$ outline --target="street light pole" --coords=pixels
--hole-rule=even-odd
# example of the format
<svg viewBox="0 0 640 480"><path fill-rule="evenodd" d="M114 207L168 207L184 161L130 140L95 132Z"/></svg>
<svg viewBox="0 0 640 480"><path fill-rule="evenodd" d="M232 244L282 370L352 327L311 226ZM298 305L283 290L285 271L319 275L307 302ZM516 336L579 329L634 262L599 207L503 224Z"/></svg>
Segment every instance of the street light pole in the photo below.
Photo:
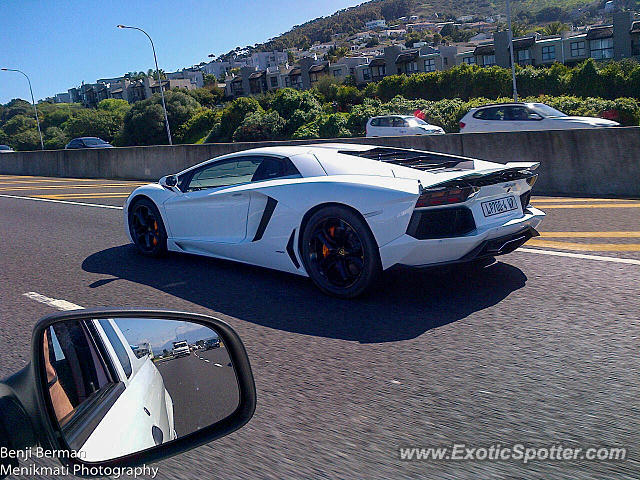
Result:
<svg viewBox="0 0 640 480"><path fill-rule="evenodd" d="M140 28L132 26L118 25L117 24L117 28L124 29L134 29L140 31L145 34L151 43L158 80L160 87L161 96L166 128L169 145L172 145L172 140L166 107L163 87L158 66L157 58L153 41L147 32Z"/></svg>
<svg viewBox="0 0 640 480"><path fill-rule="evenodd" d="M515 63L514 59L513 38L512 28L511 11L510 0L506 0L507 19L508 25L508 36L510 56L512 73L513 93L514 101L518 103L518 97L516 75Z"/></svg>
<svg viewBox="0 0 640 480"><path fill-rule="evenodd" d="M41 149L44 150L43 138L39 122L39 119L33 93L31 83L29 77L25 73L20 70L16 69L5 68L1 68L0 70L5 71L9 71L21 73L27 79L29 87L32 100L32 106L33 104L36 119L37 127L39 134L41 146Z"/></svg>

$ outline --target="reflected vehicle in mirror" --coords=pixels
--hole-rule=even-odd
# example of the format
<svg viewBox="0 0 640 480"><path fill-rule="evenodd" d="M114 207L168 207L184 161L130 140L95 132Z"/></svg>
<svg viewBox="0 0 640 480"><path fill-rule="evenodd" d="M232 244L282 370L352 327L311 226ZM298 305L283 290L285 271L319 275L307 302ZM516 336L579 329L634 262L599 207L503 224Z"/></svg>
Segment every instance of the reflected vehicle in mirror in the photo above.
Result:
<svg viewBox="0 0 640 480"><path fill-rule="evenodd" d="M178 454L231 433L248 422L255 409L255 388L246 352L236 333L223 321L201 315L174 312L129 310L79 310L50 316L41 320L34 329L32 360L28 366L0 383L0 432L9 432L13 435L0 435L0 448L23 449L38 444L47 449L68 453L58 458L68 466L131 467Z"/></svg>
<svg viewBox="0 0 640 480"><path fill-rule="evenodd" d="M161 319L139 319L119 318L62 322L52 325L44 332L43 351L50 401L62 433L71 450L82 452L82 458L89 461L97 461L120 457L168 442L211 424L233 413L239 402L238 387L230 360L225 350L212 355L191 355L191 345L218 337L216 332L199 324ZM150 356L150 351L167 352L172 347L171 355ZM218 401L210 403L214 393Z"/></svg>
<svg viewBox="0 0 640 480"><path fill-rule="evenodd" d="M178 357L183 356L190 355L191 352L189 346L186 341L182 340L180 341L173 342L173 347L172 351L173 357Z"/></svg>

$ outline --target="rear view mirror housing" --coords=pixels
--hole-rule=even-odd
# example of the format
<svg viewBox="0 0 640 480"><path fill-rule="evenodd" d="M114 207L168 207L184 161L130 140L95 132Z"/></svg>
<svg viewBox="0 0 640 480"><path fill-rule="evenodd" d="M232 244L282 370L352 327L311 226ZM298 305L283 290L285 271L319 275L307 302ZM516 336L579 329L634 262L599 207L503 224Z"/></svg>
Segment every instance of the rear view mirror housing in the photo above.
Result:
<svg viewBox="0 0 640 480"><path fill-rule="evenodd" d="M39 443L44 449L66 452L57 458L76 475L87 476L86 471L96 471L99 476L107 469L132 467L153 462L182 453L231 433L245 425L254 414L256 403L255 386L247 354L239 337L229 325L215 318L202 315L179 312L147 310L93 309L64 312L48 316L39 321L34 328L32 338L31 361L25 368L0 384L0 421L11 435L8 448L18 451ZM127 354L139 368L138 372L155 372L155 377L165 387L166 403L173 435L163 435L159 428L153 425L153 439L155 443L148 444L152 430L128 423L118 428L126 430L126 437L145 434L147 443L140 451L134 446L129 453L113 458L96 450L102 442L94 442L90 461L69 447L67 425L73 424L74 418L65 425L54 405L53 386L60 382L46 354L64 356L66 338L59 335L67 325L108 325L114 325L119 321L136 326L126 339L135 334L142 335L140 325L147 323L153 327L150 331L158 332L158 324L172 327L168 345L174 344L174 352L157 347L152 349L150 344L130 345L131 351ZM184 366L178 362L187 362L211 376L224 374L227 383L233 379L233 401L222 417L212 417L195 419L194 427L181 431L180 423L186 424L179 409L174 419L173 405L180 407L180 400L193 410L191 398L176 398L176 389L169 391L170 381L163 373L170 368L175 372L184 372ZM222 397L229 395L227 387L221 393L210 386L219 384L202 378L201 399L211 407L200 411L215 410L216 402L222 404ZM144 416L141 402L137 404L142 418L155 423L154 408L148 399L158 397L150 395L144 399ZM127 400L136 393L140 399L139 385L152 384L144 375ZM102 401L102 391L91 384L94 392L88 397ZM106 431L121 422L113 422L113 415L105 419ZM175 355L184 342L183 338L189 340L185 355ZM207 360L206 355L225 355L225 360ZM110 392L122 395L124 381ZM62 362L54 362L61 377L64 370ZM97 432L97 421L93 420L89 435ZM114 403L102 407L111 415ZM118 338L125 340L121 330L118 323ZM85 450L89 443L86 434L83 440ZM105 330L100 330L101 339L105 339ZM173 325L184 325L191 329L180 328ZM67 354L66 363L71 363L71 357ZM199 335L203 338L196 341L194 335ZM216 334L206 335L210 330ZM81 411L82 405L75 409Z"/></svg>
<svg viewBox="0 0 640 480"><path fill-rule="evenodd" d="M167 175L169 176L162 177L159 182L161 186L165 187L166 188L171 188L176 187L178 182L177 177L176 175Z"/></svg>

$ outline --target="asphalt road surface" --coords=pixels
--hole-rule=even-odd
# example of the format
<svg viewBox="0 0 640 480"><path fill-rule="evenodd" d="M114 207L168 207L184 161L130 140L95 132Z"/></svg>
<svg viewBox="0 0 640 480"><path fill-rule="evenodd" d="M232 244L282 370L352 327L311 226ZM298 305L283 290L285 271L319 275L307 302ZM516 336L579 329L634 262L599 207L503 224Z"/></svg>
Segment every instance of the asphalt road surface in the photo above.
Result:
<svg viewBox="0 0 640 480"><path fill-rule="evenodd" d="M174 421L176 433L180 437L210 425L227 417L237 409L239 401L239 390L234 371L225 347L206 351L197 351L188 356L155 363L162 376L165 387L172 397L174 408Z"/></svg>
<svg viewBox="0 0 640 480"><path fill-rule="evenodd" d="M125 237L121 210L103 206L120 206L135 184L126 182L5 176L0 178L0 302L0 376L22 368L29 359L30 330L38 318L54 311L55 304L24 293L31 292L88 307L111 306L166 308L213 314L228 321L245 341L256 379L259 407L248 426L216 442L157 464L161 480L201 478L211 471L220 479L272 478L409 479L630 479L639 477L640 413L639 349L640 329L640 201L572 198L535 198L533 203L549 213L540 237L481 271L446 269L417 271L397 267L387 272L369 296L347 302L323 296L304 278L228 262L183 255L154 260L138 255ZM401 460L399 448L449 446L457 442L472 448L519 444L538 447L628 447L627 461L491 461Z"/></svg>

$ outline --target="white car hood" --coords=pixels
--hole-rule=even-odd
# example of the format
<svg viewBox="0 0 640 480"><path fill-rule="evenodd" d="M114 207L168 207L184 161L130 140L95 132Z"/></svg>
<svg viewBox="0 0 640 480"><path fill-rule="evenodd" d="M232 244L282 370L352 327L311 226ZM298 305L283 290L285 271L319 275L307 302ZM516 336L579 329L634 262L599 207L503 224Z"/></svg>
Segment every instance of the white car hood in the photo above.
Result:
<svg viewBox="0 0 640 480"><path fill-rule="evenodd" d="M592 126L619 126L619 123L609 120L593 117L569 116L565 117L554 118L551 120L565 123L584 124Z"/></svg>

